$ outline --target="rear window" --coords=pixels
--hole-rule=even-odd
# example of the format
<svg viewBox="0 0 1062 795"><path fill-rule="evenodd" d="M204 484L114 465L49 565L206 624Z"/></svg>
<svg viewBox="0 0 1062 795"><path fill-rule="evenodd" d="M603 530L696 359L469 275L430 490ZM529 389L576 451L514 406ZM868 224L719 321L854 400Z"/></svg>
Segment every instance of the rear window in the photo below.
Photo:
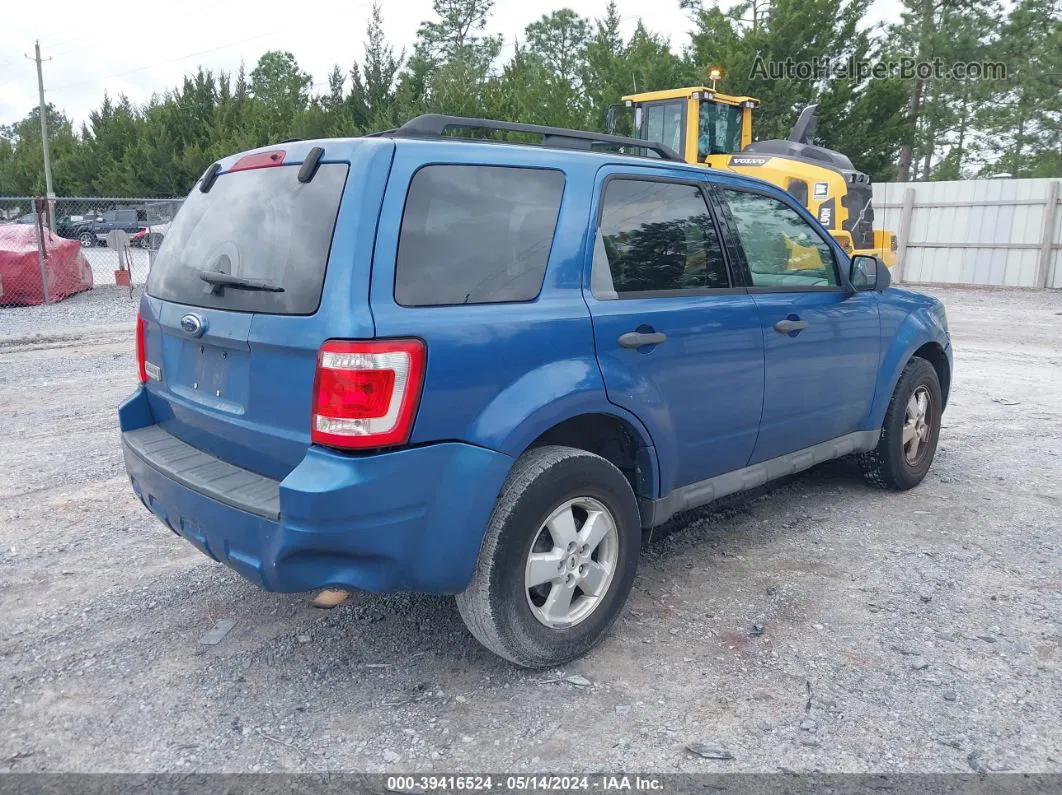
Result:
<svg viewBox="0 0 1062 795"><path fill-rule="evenodd" d="M148 278L147 293L157 298L189 305L259 313L305 315L314 313L320 302L327 261L348 166L344 164L322 164L310 183L298 182L298 168L286 166L242 171L220 175L208 193L193 189L166 233ZM214 288L199 277L202 271L218 272L274 287L283 291L248 290L230 286Z"/></svg>
<svg viewBox="0 0 1062 795"><path fill-rule="evenodd" d="M431 165L418 170L411 181L401 226L395 277L395 301L402 306L421 306L530 301L540 292L554 234L565 179L560 171L507 167L451 165Z"/></svg>

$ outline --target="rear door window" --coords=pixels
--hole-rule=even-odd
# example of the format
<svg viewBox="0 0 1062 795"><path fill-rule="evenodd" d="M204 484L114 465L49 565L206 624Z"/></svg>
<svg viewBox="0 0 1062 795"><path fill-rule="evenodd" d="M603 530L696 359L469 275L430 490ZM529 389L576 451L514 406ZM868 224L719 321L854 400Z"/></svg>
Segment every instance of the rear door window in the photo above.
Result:
<svg viewBox="0 0 1062 795"><path fill-rule="evenodd" d="M607 298L627 295L642 296L697 290L729 288L730 282L720 240L703 195L697 186L683 183L627 179L612 179L606 184L593 264L592 291L596 298Z"/></svg>
<svg viewBox="0 0 1062 795"><path fill-rule="evenodd" d="M347 164L322 164L309 184L297 181L298 167L283 166L221 174L207 194L194 188L168 229L149 276L147 288L149 295L176 303L248 312L302 315L314 314L320 302L327 261L348 168ZM269 291L210 285L199 276L204 271L222 273L267 286Z"/></svg>
<svg viewBox="0 0 1062 795"><path fill-rule="evenodd" d="M555 170L469 165L428 165L416 172L409 187L401 226L396 265L394 295L397 303L404 306L427 306L530 301L540 293L554 235L564 184L564 174Z"/></svg>

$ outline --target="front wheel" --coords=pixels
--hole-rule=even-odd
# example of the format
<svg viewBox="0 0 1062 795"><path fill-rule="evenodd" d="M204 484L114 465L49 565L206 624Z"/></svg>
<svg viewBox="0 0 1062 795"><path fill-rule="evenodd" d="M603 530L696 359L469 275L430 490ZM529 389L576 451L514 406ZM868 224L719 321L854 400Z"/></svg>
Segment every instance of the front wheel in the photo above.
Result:
<svg viewBox="0 0 1062 795"><path fill-rule="evenodd" d="M586 451L557 445L532 449L517 461L497 500L470 586L455 598L460 614L473 635L491 651L523 667L540 668L562 664L585 653L600 641L623 610L633 584L640 545L640 518L634 494L625 476L607 460Z"/></svg>
<svg viewBox="0 0 1062 795"><path fill-rule="evenodd" d="M78 237L82 248L91 248L96 246L98 241L94 233L90 232L81 232Z"/></svg>
<svg viewBox="0 0 1062 795"><path fill-rule="evenodd" d="M918 485L924 478L933 460L939 435L943 404L939 379L935 369L929 361L916 357L908 362L899 379L886 414L878 446L872 451L861 455L860 460L866 479L872 484L883 488L906 490Z"/></svg>

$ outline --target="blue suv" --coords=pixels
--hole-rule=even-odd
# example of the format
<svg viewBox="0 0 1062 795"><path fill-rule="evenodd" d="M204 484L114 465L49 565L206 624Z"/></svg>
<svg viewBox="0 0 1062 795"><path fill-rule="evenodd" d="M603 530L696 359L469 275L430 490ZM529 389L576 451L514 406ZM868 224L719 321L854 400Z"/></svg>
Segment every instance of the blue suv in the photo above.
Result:
<svg viewBox="0 0 1062 795"><path fill-rule="evenodd" d="M641 533L688 509L840 456L857 454L871 483L896 490L916 486L932 463L951 376L951 347L943 306L933 298L889 287L889 271L873 257L850 258L794 198L762 181L686 164L660 143L560 129L424 115L398 129L362 138L289 143L222 159L204 173L170 227L150 275L136 325L140 388L119 407L125 461L136 495L173 531L266 590L292 592L326 587L453 594L470 632L490 650L524 667L552 666L583 654L602 638L622 611L635 577ZM497 140L511 131L539 144ZM479 139L454 137L461 128L477 130Z"/></svg>

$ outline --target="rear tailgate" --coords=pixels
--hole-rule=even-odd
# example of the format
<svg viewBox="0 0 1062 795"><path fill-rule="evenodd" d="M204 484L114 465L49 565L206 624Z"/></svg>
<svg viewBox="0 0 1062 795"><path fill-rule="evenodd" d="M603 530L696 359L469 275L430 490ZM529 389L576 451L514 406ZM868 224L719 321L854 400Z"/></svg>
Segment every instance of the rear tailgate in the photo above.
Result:
<svg viewBox="0 0 1062 795"><path fill-rule="evenodd" d="M295 143L221 161L222 168L207 192L194 188L169 229L151 271L140 311L144 319L149 401L156 421L172 435L231 464L280 480L301 461L310 443L310 415L317 351L327 338L370 339L375 331L368 301L369 272L376 222L394 147L390 140L362 139L318 142L325 151L311 180L299 182L300 167L314 143Z"/></svg>

